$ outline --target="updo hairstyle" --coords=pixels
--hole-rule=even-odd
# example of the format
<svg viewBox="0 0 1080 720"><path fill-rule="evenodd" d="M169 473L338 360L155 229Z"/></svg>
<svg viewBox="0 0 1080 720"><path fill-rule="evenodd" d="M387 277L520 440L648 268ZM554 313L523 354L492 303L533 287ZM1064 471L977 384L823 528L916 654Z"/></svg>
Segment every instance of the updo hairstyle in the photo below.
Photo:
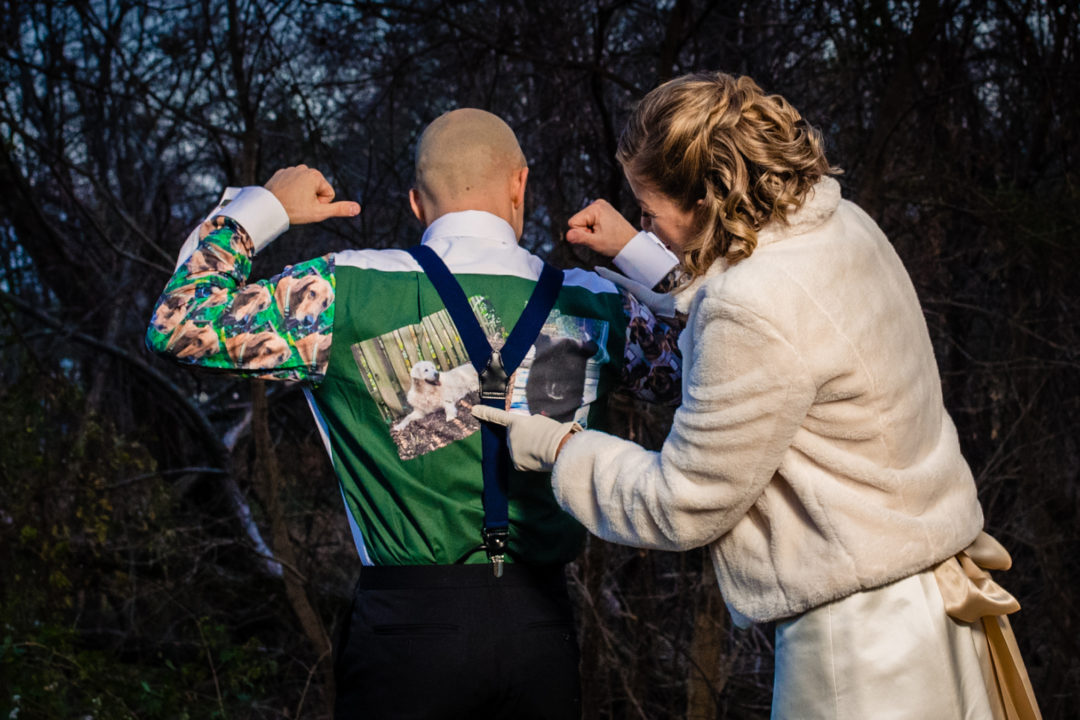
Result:
<svg viewBox="0 0 1080 720"><path fill-rule="evenodd" d="M668 81L647 94L635 109L620 138L616 156L624 170L676 201L684 210L697 209L700 231L683 247L683 265L692 277L702 275L718 257L733 263L749 257L757 245L757 231L772 220L786 221L787 214L800 208L813 185L824 176L840 170L830 166L824 154L822 136L779 94L766 95L751 78L711 72L690 74Z"/></svg>

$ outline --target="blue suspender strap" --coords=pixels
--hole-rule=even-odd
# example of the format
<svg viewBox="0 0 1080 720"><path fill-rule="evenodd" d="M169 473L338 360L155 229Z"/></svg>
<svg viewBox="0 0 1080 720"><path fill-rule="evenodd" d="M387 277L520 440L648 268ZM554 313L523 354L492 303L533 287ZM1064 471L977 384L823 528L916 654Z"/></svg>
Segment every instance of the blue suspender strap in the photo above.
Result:
<svg viewBox="0 0 1080 720"><path fill-rule="evenodd" d="M435 252L426 246L420 245L406 249L420 265L434 286L457 328L471 362L479 374L483 372L492 349L482 328L477 320L465 294L453 275Z"/></svg>
<svg viewBox="0 0 1080 720"><path fill-rule="evenodd" d="M460 285L438 255L428 247L421 245L407 250L420 265L435 288L458 330L470 359L480 378L481 403L503 409L508 381L534 342L555 303L563 282L563 272L545 263L535 288L520 317L501 348L493 350ZM501 576L508 539L508 512L507 483L509 471L509 457L505 442L505 427L481 424L484 522L482 529L483 546L492 562L496 576Z"/></svg>
<svg viewBox="0 0 1080 720"><path fill-rule="evenodd" d="M545 262L542 271L529 301L500 351L502 361L508 376L513 373L524 358L540 333L542 327L554 305L563 283L564 277L563 272Z"/></svg>

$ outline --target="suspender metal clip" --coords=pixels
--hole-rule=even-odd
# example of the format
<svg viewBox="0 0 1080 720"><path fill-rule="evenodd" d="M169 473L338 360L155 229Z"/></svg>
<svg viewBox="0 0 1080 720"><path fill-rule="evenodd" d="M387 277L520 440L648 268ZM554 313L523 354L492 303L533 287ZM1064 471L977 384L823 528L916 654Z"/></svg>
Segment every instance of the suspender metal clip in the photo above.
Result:
<svg viewBox="0 0 1080 720"><path fill-rule="evenodd" d="M492 564L495 578L500 578L503 573L503 568L506 551L508 543L508 527L488 528L482 528L482 535L484 542L483 546Z"/></svg>

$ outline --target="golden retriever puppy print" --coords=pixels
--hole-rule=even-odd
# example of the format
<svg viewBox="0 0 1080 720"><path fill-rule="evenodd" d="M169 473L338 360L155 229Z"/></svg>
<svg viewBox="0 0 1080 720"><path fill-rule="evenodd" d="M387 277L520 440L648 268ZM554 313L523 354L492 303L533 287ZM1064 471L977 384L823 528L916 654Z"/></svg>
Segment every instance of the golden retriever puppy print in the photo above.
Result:
<svg viewBox="0 0 1080 720"><path fill-rule="evenodd" d="M249 257L254 253L254 246L249 234L234 221L231 225L232 232L229 242L229 248L233 251ZM201 223L198 237L200 241L204 239L212 233L225 227L228 220L223 216L217 216Z"/></svg>
<svg viewBox="0 0 1080 720"><path fill-rule="evenodd" d="M226 303L229 299L230 294L228 289L223 287L213 287L207 294L201 306L206 308L219 306Z"/></svg>
<svg viewBox="0 0 1080 720"><path fill-rule="evenodd" d="M159 332L166 335L173 331L185 317L190 302L195 296L195 288L190 286L171 292L157 307L151 322L153 327Z"/></svg>
<svg viewBox="0 0 1080 720"><path fill-rule="evenodd" d="M317 324L319 318L334 300L334 291L329 281L315 274L299 277L284 276L279 279L275 293L275 300L282 315L285 319L287 329L302 325L313 326Z"/></svg>
<svg viewBox="0 0 1080 720"><path fill-rule="evenodd" d="M262 284L251 284L236 293L228 310L222 317L222 322L230 326L238 326L247 325L259 313L269 307L272 301L270 291Z"/></svg>
<svg viewBox="0 0 1080 720"><path fill-rule="evenodd" d="M235 256L227 250L210 243L200 245L185 264L190 275L197 275L207 273L219 274L229 272L234 268Z"/></svg>
<svg viewBox="0 0 1080 720"><path fill-rule="evenodd" d="M216 217L216 218L205 220L200 224L198 236L199 241L202 241L213 232L223 227L224 225L224 217Z"/></svg>
<svg viewBox="0 0 1080 720"><path fill-rule="evenodd" d="M230 249L237 253L250 258L254 252L254 244L249 234L235 222L233 226L235 231L232 235L230 241Z"/></svg>
<svg viewBox="0 0 1080 720"><path fill-rule="evenodd" d="M332 334L312 333L295 342L296 349L303 363L310 366L315 365L325 368L332 341Z"/></svg>
<svg viewBox="0 0 1080 720"><path fill-rule="evenodd" d="M225 344L226 350L231 360L236 366L261 369L269 369L278 367L285 363L292 355L292 351L287 341L282 337L273 332L268 331L256 333L243 333L226 339Z"/></svg>
<svg viewBox="0 0 1080 720"><path fill-rule="evenodd" d="M194 361L213 355L220 350L220 342L214 328L206 325L198 325L193 322L185 322L176 329L170 338L166 349L172 353L177 359L183 359Z"/></svg>
<svg viewBox="0 0 1080 720"><path fill-rule="evenodd" d="M431 361L421 361L412 366L410 373L411 384L405 397L412 411L392 427L395 431L400 431L413 422L421 419L442 408L447 422L457 417L456 403L471 392L478 391L479 385L478 375L472 365L463 365L441 373Z"/></svg>

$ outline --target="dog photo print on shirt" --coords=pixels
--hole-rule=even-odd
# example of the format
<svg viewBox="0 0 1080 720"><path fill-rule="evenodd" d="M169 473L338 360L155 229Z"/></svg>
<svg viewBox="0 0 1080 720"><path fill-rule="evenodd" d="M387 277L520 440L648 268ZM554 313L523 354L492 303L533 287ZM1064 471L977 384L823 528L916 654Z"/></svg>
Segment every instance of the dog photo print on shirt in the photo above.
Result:
<svg viewBox="0 0 1080 720"><path fill-rule="evenodd" d="M510 410L528 414L540 414L562 422L576 421L586 427L589 404L596 400L601 365L609 361L607 350L608 325L606 321L565 315L554 309L549 315L537 339L515 374L510 401Z"/></svg>
<svg viewBox="0 0 1080 720"><path fill-rule="evenodd" d="M445 309L424 317L419 322L352 345L352 354L367 389L379 409L402 460L413 459L471 435L480 428L470 411L479 400L479 379L449 314ZM539 337L512 377L506 407L515 412L542 414L561 420L584 419L588 404L596 399L600 363L609 361L606 351L608 324L604 321L567 316L554 309L548 317ZM468 299L492 347L501 348L508 333L489 301L479 295Z"/></svg>

